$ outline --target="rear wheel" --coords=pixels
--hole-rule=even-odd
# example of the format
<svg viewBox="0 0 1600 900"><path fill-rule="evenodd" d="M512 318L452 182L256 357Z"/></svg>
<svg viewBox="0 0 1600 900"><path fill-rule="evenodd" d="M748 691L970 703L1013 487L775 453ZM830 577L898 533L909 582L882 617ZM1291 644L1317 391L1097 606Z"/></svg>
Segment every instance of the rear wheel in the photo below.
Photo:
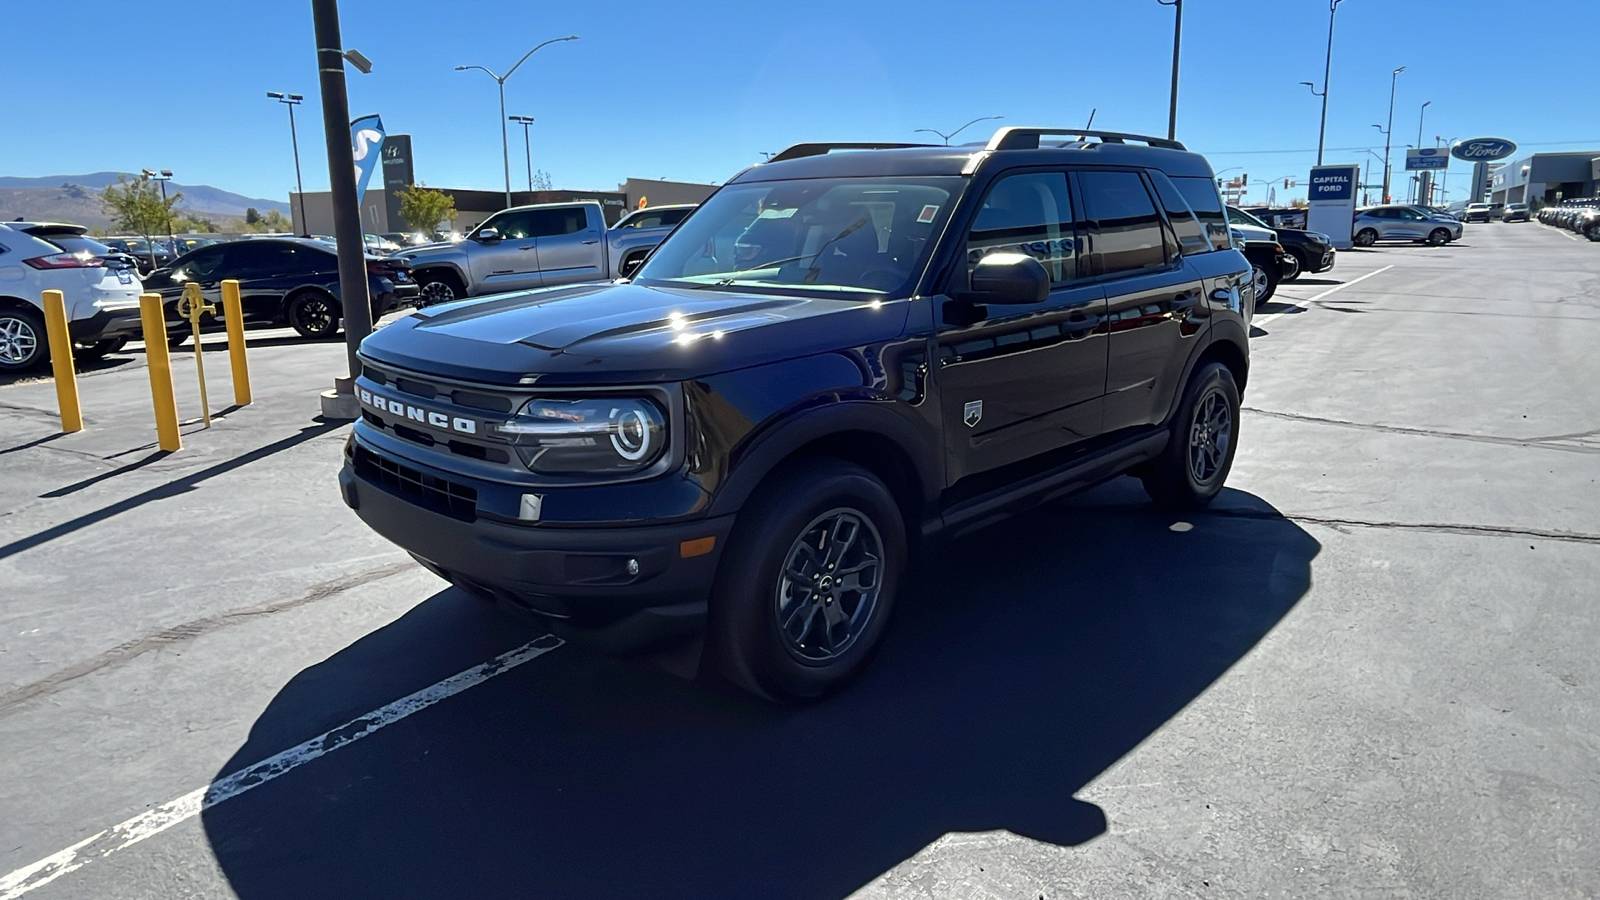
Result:
<svg viewBox="0 0 1600 900"><path fill-rule="evenodd" d="M1587 239L1593 242L1600 242L1600 222L1588 224L1583 233Z"/></svg>
<svg viewBox="0 0 1600 900"><path fill-rule="evenodd" d="M1359 231L1354 237L1354 243L1359 246L1366 247L1372 246L1378 239L1378 234L1375 229L1367 228Z"/></svg>
<svg viewBox="0 0 1600 900"><path fill-rule="evenodd" d="M1438 228L1430 232L1427 241L1430 246L1441 246L1449 242L1450 238L1450 232L1443 228Z"/></svg>
<svg viewBox="0 0 1600 900"><path fill-rule="evenodd" d="M836 459L804 461L770 478L741 512L713 589L709 638L713 658L725 676L749 692L781 702L812 701L844 685L865 666L886 629L907 552L905 525L897 504L882 482L862 468Z"/></svg>
<svg viewBox="0 0 1600 900"><path fill-rule="evenodd" d="M1251 261L1255 300L1255 308L1259 309L1267 303L1275 293L1279 280L1277 267Z"/></svg>
<svg viewBox="0 0 1600 900"><path fill-rule="evenodd" d="M43 317L35 309L18 307L0 309L0 373L13 373L27 371L48 361L48 347Z"/></svg>
<svg viewBox="0 0 1600 900"><path fill-rule="evenodd" d="M431 269L414 273L414 277L420 286L419 296L422 306L426 306L448 302L464 297L467 293L459 278L447 270Z"/></svg>
<svg viewBox="0 0 1600 900"><path fill-rule="evenodd" d="M1190 510L1206 506L1220 493L1230 469L1237 446L1240 399L1231 371L1220 362L1208 362L1194 373L1185 389L1183 401L1172 422L1170 439L1161 454L1140 475L1147 494L1159 505L1174 510Z"/></svg>
<svg viewBox="0 0 1600 900"><path fill-rule="evenodd" d="M289 298L286 311L288 322L301 336L316 340L329 339L337 335L341 312L338 302L330 295L320 291L307 291Z"/></svg>

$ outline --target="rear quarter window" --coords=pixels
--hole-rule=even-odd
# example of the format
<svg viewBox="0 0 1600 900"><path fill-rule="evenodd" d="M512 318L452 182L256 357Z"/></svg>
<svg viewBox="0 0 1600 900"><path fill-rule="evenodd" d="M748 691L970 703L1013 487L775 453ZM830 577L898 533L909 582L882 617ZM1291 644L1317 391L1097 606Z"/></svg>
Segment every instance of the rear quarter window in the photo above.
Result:
<svg viewBox="0 0 1600 900"><path fill-rule="evenodd" d="M1209 177L1177 176L1171 179L1196 217L1204 227L1214 249L1221 250L1229 249L1231 242L1227 221L1215 183Z"/></svg>

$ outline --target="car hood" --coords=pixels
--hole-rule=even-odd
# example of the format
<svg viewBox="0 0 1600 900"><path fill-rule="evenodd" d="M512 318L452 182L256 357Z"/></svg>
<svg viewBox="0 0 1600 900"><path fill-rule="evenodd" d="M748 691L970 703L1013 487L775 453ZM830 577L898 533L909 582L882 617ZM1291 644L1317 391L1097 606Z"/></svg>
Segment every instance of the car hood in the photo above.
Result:
<svg viewBox="0 0 1600 900"><path fill-rule="evenodd" d="M661 288L629 283L604 283L496 295L434 306L384 326L362 342L362 353L372 360L438 376L490 384L607 384L679 381L812 354L841 351L898 338L903 332L911 301L876 301Z"/></svg>

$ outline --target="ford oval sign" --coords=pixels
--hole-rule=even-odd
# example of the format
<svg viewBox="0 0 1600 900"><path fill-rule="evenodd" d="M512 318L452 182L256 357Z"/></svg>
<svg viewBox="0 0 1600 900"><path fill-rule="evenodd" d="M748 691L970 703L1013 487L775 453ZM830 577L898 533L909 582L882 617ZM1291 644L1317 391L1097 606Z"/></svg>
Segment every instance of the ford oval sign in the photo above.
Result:
<svg viewBox="0 0 1600 900"><path fill-rule="evenodd" d="M1516 152L1517 146L1513 141L1497 138L1479 138L1460 141L1453 146L1452 155L1458 159L1469 162L1491 162L1505 159Z"/></svg>

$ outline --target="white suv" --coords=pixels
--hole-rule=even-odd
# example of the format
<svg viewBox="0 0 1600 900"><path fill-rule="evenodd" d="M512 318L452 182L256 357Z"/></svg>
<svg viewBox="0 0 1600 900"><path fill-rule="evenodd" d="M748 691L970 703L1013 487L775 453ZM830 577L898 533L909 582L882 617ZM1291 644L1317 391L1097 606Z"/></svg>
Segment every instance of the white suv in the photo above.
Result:
<svg viewBox="0 0 1600 900"><path fill-rule="evenodd" d="M102 259L87 253L73 253L43 239L0 225L0 374L13 374L44 365L50 358L42 308L42 291L54 289L64 292L70 333L82 357L95 357L119 348L125 340L140 333L139 307L140 283L125 269L107 267Z"/></svg>

